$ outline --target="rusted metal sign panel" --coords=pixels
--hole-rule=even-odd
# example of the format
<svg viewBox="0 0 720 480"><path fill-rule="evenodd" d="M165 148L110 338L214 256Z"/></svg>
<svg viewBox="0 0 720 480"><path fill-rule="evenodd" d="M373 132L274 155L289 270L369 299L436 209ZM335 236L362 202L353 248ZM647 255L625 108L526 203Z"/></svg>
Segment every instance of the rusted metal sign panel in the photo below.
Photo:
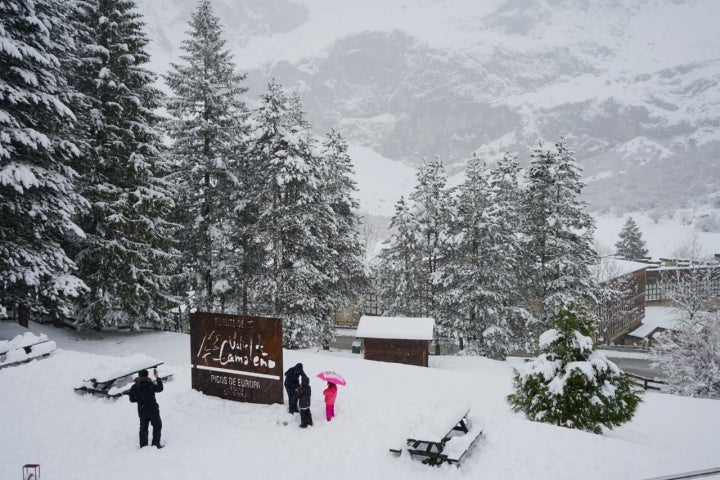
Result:
<svg viewBox="0 0 720 480"><path fill-rule="evenodd" d="M272 318L241 316L215 313L194 313L190 318L191 355L192 371L192 388L209 395L242 402L271 404L276 403L283 404L282 319Z"/></svg>

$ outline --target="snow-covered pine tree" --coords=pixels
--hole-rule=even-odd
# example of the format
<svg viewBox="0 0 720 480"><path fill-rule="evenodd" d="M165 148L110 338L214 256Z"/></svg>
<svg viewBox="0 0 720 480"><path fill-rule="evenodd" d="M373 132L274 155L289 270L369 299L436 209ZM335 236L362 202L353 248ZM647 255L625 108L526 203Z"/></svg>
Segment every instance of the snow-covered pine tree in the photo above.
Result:
<svg viewBox="0 0 720 480"><path fill-rule="evenodd" d="M390 221L391 236L384 242L381 250L378 255L379 261L375 267L375 273L380 309L383 315L402 316L420 316L422 311L420 288L424 281L420 274L420 270L418 266L422 261L418 243L418 229L413 215L404 197L402 197L395 203L395 212Z"/></svg>
<svg viewBox="0 0 720 480"><path fill-rule="evenodd" d="M533 264L530 273L529 309L537 318L542 327L548 326L563 304L593 299L596 288L589 266L597 263L597 256L593 248L594 219L586 212L587 203L580 200L583 184L581 178L581 168L574 159L574 153L567 147L565 139L555 142L555 149L547 149L542 143L531 153L531 163L526 173L527 189L525 202L527 244L524 248Z"/></svg>
<svg viewBox="0 0 720 480"><path fill-rule="evenodd" d="M466 353L487 356L491 358L504 359L510 348L510 334L506 309L510 293L515 287L512 276L515 267L516 249L513 231L514 226L505 215L513 215L514 209L511 205L498 203L500 185L490 183L490 171L478 157L474 156L466 166L465 180L458 188L456 211L442 256L445 260L439 272L441 286L439 298L445 315L450 321L448 325L461 340Z"/></svg>
<svg viewBox="0 0 720 480"><path fill-rule="evenodd" d="M639 228L632 217L628 217L622 229L619 234L619 239L615 246L617 250L616 254L622 256L627 259L640 259L646 256L648 252L646 245Z"/></svg>
<svg viewBox="0 0 720 480"><path fill-rule="evenodd" d="M663 332L655 336L656 342L651 351L654 367L661 369L669 391L676 394L692 396L720 397L720 313L705 311L698 312L692 316L685 312L679 311L675 329Z"/></svg>
<svg viewBox="0 0 720 480"><path fill-rule="evenodd" d="M315 152L314 141L297 97L286 95L279 84L271 81L255 116L256 124L252 133L252 154L256 183L252 198L258 205L257 229L259 238L266 244L267 255L258 294L266 312L283 318L284 345L288 348L301 348L321 343L332 329L330 314L334 309L337 268L332 265L331 235L335 234L337 226L334 212L328 197L319 153Z"/></svg>
<svg viewBox="0 0 720 480"><path fill-rule="evenodd" d="M554 319L554 327L540 335L541 355L514 371L514 392L506 398L514 411L523 413L531 420L602 434L602 427L613 428L631 420L641 399L640 392L634 388L630 381L615 364L607 360L603 354L594 350L592 338L595 325L584 310L576 305L567 305L562 308Z"/></svg>
<svg viewBox="0 0 720 480"><path fill-rule="evenodd" d="M421 259L418 278L422 279L420 294L421 316L428 316L435 317L439 324L443 325L443 319L438 307L439 286L437 282L437 275L444 261L443 254L453 213L453 201L452 190L447 187L447 176L444 165L440 160L436 159L420 166L417 173L417 184L409 196L413 213Z"/></svg>
<svg viewBox="0 0 720 480"><path fill-rule="evenodd" d="M510 331L509 345L516 350L529 351L534 341L532 337L532 324L536 319L526 310L524 294L528 286L526 272L532 270L528 260L532 259L523 248L527 245L524 241L526 228L526 217L522 207L523 192L519 182L522 172L515 154L506 152L490 172L488 180L491 189L494 206L500 213L500 231L505 232L498 237L508 243L500 243L497 247L506 258L505 268L499 274L509 286L503 302L505 319Z"/></svg>
<svg viewBox="0 0 720 480"><path fill-rule="evenodd" d="M79 299L76 312L80 327L91 328L148 325L165 328L173 319L169 310L174 304L170 298L168 276L170 263L175 255L172 238L174 229L166 219L173 207L172 192L163 178L171 169L163 155L159 115L155 114L163 95L153 85L157 77L142 66L150 60L146 49L149 41L133 0L112 1L88 0L78 3L75 13L81 34L76 37L78 66L71 76L74 86L84 97L78 121L83 153L76 164L81 176L81 192L90 203L90 210L78 220L87 237L78 245L75 257L80 276L91 290Z"/></svg>
<svg viewBox="0 0 720 480"><path fill-rule="evenodd" d="M0 318L14 315L25 321L30 314L66 315L70 313L69 298L76 296L85 289L83 282L74 275L75 266L60 244L68 236L83 235L72 218L87 205L75 188L76 173L69 164L78 151L70 133L76 119L69 107L70 92L60 61L72 51L71 35L65 23L67 5L61 0L6 0L0 3L0 288Z"/></svg>
<svg viewBox="0 0 720 480"><path fill-rule="evenodd" d="M334 129L326 135L321 154L323 181L325 195L333 214L334 224L329 225L326 233L329 243L330 255L326 260L332 281L330 303L333 312L343 312L349 307L351 299L358 299L368 288L368 281L363 262L364 256L364 248L361 242L359 231L360 220L358 213L359 205L354 196L357 190L356 184L353 178L354 171L346 140Z"/></svg>
<svg viewBox="0 0 720 480"><path fill-rule="evenodd" d="M439 274L452 215L452 192L447 186L447 177L444 166L438 159L423 163L418 169L416 186L410 196L410 202L406 204L403 197L396 205L396 212L389 226L396 231L385 244L380 254L380 264L377 269L379 293L383 309L387 315L428 316L436 319L435 342L446 343L454 341L452 319L445 317L439 298L440 279Z"/></svg>
<svg viewBox="0 0 720 480"><path fill-rule="evenodd" d="M208 0L201 0L191 18L189 35L181 44L183 64L172 64L172 69L166 76L166 82L174 94L167 102L168 112L174 117L169 123L169 135L173 142L171 154L177 164L174 176L178 190L175 221L183 226L178 236L181 240L180 248L187 276L187 284L183 290L195 292L189 306L208 311L221 310L236 282L242 280L234 273L233 266L242 264L239 257L243 254L231 242L230 232L237 234L242 225L236 224L237 209L242 209L247 200L242 180L248 119L247 109L240 96L246 90L242 85L245 76L235 72L235 65L222 37L222 28ZM242 285L235 289L242 292Z"/></svg>

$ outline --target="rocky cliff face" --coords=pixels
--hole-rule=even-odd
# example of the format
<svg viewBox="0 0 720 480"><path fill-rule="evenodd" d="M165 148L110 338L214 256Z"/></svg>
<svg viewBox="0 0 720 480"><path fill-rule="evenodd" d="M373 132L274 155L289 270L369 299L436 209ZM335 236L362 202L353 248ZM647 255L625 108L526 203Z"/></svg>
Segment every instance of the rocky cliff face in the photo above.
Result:
<svg viewBox="0 0 720 480"><path fill-rule="evenodd" d="M215 0L241 70L245 59L259 58L267 47L267 63L258 60L247 70L251 96L261 91L270 77L299 92L312 123L320 133L336 127L352 142L372 148L386 157L414 164L429 156L446 159L451 171L459 171L474 151L490 160L510 149L527 161L529 150L542 139L552 142L562 135L568 138L585 170L588 198L598 210L662 209L705 200L720 189L720 34L714 19L720 18L720 2L709 0L584 1L580 0L512 0L481 3L457 0L431 0L404 4L401 0L348 5L324 0L287 1ZM169 28L150 11L147 22L161 33ZM175 0L175 4L192 4L191 0ZM287 54L295 46L300 54Z"/></svg>

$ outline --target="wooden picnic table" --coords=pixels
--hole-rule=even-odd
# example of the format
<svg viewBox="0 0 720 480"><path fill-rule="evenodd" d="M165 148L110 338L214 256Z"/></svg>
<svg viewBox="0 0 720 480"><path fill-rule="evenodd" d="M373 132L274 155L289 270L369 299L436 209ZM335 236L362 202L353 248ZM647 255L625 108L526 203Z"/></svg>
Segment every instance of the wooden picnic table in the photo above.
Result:
<svg viewBox="0 0 720 480"><path fill-rule="evenodd" d="M50 340L44 335L35 335L29 332L27 334L15 336L12 340L0 342L0 368L13 366L50 355L57 348L55 342Z"/></svg>
<svg viewBox="0 0 720 480"><path fill-rule="evenodd" d="M442 439L458 427L461 431L464 427L464 421L470 410L469 406L462 404L441 406L436 409L429 415L423 417L422 422L415 426L409 435L409 439ZM463 433L468 433L466 428ZM462 422L463 426L459 426Z"/></svg>
<svg viewBox="0 0 720 480"><path fill-rule="evenodd" d="M478 433L468 431L466 435L460 435L449 437L445 444L444 443L442 454L446 456L445 461L451 464L456 464L459 466L466 456L469 455L481 437L482 431L476 432Z"/></svg>
<svg viewBox="0 0 720 480"><path fill-rule="evenodd" d="M473 447L480 437L482 431L471 434L472 422L469 416L470 411L469 407L461 405L445 406L435 409L432 414L423 417L422 421L413 429L406 440L407 450L413 458L417 457L422 458L425 463L436 465L446 462L452 464L459 464ZM401 454L402 449L390 449L396 455Z"/></svg>

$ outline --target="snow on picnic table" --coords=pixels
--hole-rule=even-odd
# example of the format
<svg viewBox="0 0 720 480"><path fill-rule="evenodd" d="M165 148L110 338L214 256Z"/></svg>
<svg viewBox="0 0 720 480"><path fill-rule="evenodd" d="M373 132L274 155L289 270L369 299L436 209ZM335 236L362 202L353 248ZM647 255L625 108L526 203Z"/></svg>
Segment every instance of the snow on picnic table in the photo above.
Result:
<svg viewBox="0 0 720 480"><path fill-rule="evenodd" d="M26 332L16 336L9 340L0 340L0 354L7 352L11 350L21 348L42 342L48 341L48 337L45 335L37 335L31 332Z"/></svg>
<svg viewBox="0 0 720 480"><path fill-rule="evenodd" d="M22 464L40 463L45 480L203 479L216 478L348 479L391 478L395 480L470 478L521 480L604 479L640 479L718 466L717 427L720 422L720 401L648 393L633 421L602 436L529 421L510 411L505 399L512 386L512 367L523 363L518 359L500 362L474 357L430 356L430 368L369 361L349 353L314 349L283 352L286 366L302 362L311 378L313 427L300 430L298 415L287 414L287 405L259 405L225 401L190 389L189 336L168 332L133 335L105 335L84 341L78 333L32 324L33 330L47 334L60 348L47 358L0 370L0 400L4 435L0 437L0 479L20 478ZM124 397L114 400L75 394L72 387L100 364L141 353L163 360L176 376L157 396L163 421L164 450L137 449L137 408ZM484 433L475 449L459 469L454 466L428 467L404 454L397 458L388 453L428 411L466 401ZM323 382L313 376L324 369L341 372L349 384L338 392L335 419L326 423L322 398Z"/></svg>
<svg viewBox="0 0 720 480"><path fill-rule="evenodd" d="M114 358L104 358L96 363L89 371L87 380L93 380L98 383L104 383L109 381L115 379L129 375L156 365L162 364L163 362L147 355L138 353L126 357Z"/></svg>
<svg viewBox="0 0 720 480"><path fill-rule="evenodd" d="M31 332L24 332L16 335L9 340L0 340L0 367L6 366L25 361L52 353L56 348L55 342L49 340L46 335L37 335ZM26 347L31 347L27 352Z"/></svg>
<svg viewBox="0 0 720 480"><path fill-rule="evenodd" d="M416 425L408 432L406 439L422 440L433 442L440 442L465 416L470 411L470 405L445 400L429 407L427 411L418 416Z"/></svg>

